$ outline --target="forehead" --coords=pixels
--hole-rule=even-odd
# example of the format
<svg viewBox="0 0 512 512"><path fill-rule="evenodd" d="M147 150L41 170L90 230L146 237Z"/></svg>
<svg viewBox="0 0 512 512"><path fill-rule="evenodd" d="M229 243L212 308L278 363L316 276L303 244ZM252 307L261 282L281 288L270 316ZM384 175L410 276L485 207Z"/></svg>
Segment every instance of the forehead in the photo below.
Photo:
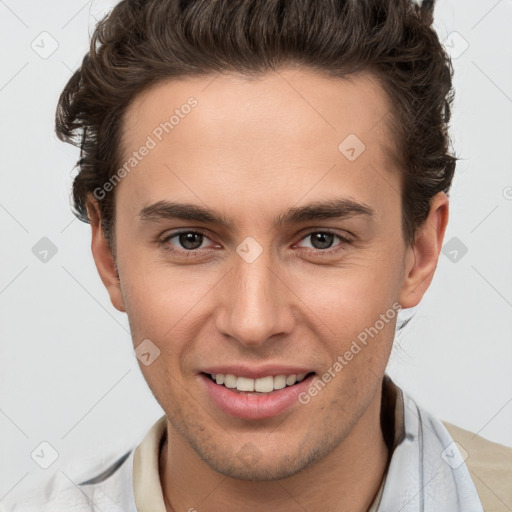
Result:
<svg viewBox="0 0 512 512"><path fill-rule="evenodd" d="M399 203L399 181L389 155L393 150L388 124L390 105L386 94L374 78L367 74L342 78L329 78L304 69L285 69L253 78L227 73L162 81L137 96L127 109L123 120L121 164L126 163L132 154L149 143L152 147L117 188L130 188L131 199L140 206L178 194L208 202L221 194L233 197L243 189L243 200L286 199L294 203L307 193L310 200L318 200L322 194L335 188L367 203L383 202L389 193Z"/></svg>
<svg viewBox="0 0 512 512"><path fill-rule="evenodd" d="M192 96L198 103L198 108L194 108L187 125L193 128L199 140L210 142L221 142L227 138L243 140L246 133L270 140L278 128L280 136L278 144L286 137L299 143L305 138L310 139L313 129L320 131L319 139L330 131L340 136L349 129L370 141L374 129L385 126L390 107L387 96L374 76L367 73L339 78L328 77L303 68L297 69L287 69L251 77L235 73L229 73L165 80L156 84L136 96L127 109L123 125L123 140L128 146L141 131L151 133L155 127L169 119L175 111L180 111ZM182 130L173 130L173 138L179 142ZM183 113L177 112L180 121L184 119ZM310 123L312 129L307 130L306 123Z"/></svg>

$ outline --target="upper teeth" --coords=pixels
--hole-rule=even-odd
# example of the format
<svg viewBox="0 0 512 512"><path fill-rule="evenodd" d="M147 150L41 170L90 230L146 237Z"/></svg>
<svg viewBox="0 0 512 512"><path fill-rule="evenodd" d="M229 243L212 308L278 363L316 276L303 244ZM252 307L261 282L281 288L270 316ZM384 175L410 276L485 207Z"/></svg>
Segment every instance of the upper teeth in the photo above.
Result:
<svg viewBox="0 0 512 512"><path fill-rule="evenodd" d="M305 378L306 373L299 374L270 376L255 379L237 376L230 374L212 374L212 377L217 383L233 389L235 388L239 391L250 392L261 392L266 393L286 387L301 381Z"/></svg>

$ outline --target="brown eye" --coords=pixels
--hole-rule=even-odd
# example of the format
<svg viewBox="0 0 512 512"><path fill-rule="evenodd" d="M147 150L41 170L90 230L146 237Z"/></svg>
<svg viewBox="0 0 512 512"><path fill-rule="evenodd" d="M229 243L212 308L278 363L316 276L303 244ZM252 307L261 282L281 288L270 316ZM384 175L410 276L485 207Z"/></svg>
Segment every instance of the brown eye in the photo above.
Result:
<svg viewBox="0 0 512 512"><path fill-rule="evenodd" d="M349 239L335 233L328 231L315 231L307 234L302 240L310 240L311 246L310 248L320 252L333 252L343 248L344 244L350 244L351 242ZM342 243L334 245L335 239L341 240ZM334 247L331 251L329 250Z"/></svg>
<svg viewBox="0 0 512 512"><path fill-rule="evenodd" d="M204 241L210 239L202 232L187 230L189 231L181 231L169 233L160 239L160 243L163 245L164 249L173 253L186 255L189 256L206 248L203 244ZM176 241L172 240L176 239Z"/></svg>

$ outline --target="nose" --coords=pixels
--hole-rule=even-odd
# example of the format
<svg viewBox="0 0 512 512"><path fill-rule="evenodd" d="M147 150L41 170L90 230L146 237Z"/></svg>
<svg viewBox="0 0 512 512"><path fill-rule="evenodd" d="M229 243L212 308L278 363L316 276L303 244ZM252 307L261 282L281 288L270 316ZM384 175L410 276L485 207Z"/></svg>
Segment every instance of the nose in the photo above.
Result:
<svg viewBox="0 0 512 512"><path fill-rule="evenodd" d="M293 312L293 299L294 295L284 277L285 273L278 266L267 250L264 250L252 263L237 254L234 257L234 266L228 280L223 284L223 288L219 292L223 300L221 306L217 310L216 324L219 332L237 341L246 348L256 348L265 346L277 339L278 335L283 336L292 332L295 320Z"/></svg>

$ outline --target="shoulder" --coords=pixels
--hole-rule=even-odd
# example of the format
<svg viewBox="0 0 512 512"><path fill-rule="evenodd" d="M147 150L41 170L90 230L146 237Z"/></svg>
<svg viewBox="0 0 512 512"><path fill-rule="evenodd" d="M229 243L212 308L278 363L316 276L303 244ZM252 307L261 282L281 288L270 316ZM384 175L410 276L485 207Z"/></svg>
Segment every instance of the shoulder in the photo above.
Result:
<svg viewBox="0 0 512 512"><path fill-rule="evenodd" d="M136 512L133 494L132 477L132 471L134 448L124 453L111 453L106 455L76 459L62 468L47 481L44 486L34 489L20 497L0 505L0 512L95 512L100 509L104 512Z"/></svg>
<svg viewBox="0 0 512 512"><path fill-rule="evenodd" d="M462 428L442 420L442 422L453 440L457 443L478 493L486 511L512 510L512 448L493 442Z"/></svg>

